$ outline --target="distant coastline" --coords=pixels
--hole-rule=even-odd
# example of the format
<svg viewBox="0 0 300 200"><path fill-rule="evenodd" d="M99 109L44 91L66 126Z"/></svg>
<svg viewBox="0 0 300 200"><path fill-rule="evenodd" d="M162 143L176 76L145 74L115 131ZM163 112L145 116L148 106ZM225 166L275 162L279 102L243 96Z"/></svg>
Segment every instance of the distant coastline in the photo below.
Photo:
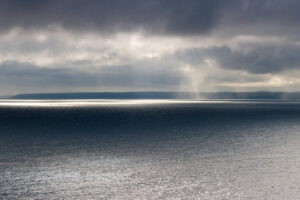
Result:
<svg viewBox="0 0 300 200"><path fill-rule="evenodd" d="M290 100L288 99L296 100L300 99L300 92L287 93L285 92L220 92L206 93L202 92L198 93L186 92L152 92L89 92L67 93L42 93L20 94L4 98L8 99L42 99L40 100L47 99L198 99L254 99L263 100L261 99L280 100Z"/></svg>

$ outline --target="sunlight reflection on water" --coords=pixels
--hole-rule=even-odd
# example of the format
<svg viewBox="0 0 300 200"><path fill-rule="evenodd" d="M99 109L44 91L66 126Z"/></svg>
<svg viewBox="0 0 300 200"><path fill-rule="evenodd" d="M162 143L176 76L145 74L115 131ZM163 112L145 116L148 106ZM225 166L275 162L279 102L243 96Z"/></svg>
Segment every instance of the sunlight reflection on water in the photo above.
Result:
<svg viewBox="0 0 300 200"><path fill-rule="evenodd" d="M133 100L127 100L105 99L101 100L97 99L90 99L84 100L86 99L62 100L22 100L0 99L0 106L20 106L41 107L45 107L68 106L90 106L113 105L140 105L163 104L199 104L204 103L225 104L236 103L234 104L243 103L255 103L259 102L260 104L265 103L272 103L270 104L277 103L275 104L282 103L300 103L299 101L265 100L236 100L231 99L217 100L210 99L212 100L202 99L203 100L195 99L179 99L173 100L175 99L155 100L151 99Z"/></svg>
<svg viewBox="0 0 300 200"><path fill-rule="evenodd" d="M1 101L0 116L0 195L2 199L147 199L296 199L300 197L300 146L300 105L296 103L231 101L225 102L153 100L129 100L124 102L107 100L101 101L96 100L52 101ZM56 105L64 105L54 109Z"/></svg>

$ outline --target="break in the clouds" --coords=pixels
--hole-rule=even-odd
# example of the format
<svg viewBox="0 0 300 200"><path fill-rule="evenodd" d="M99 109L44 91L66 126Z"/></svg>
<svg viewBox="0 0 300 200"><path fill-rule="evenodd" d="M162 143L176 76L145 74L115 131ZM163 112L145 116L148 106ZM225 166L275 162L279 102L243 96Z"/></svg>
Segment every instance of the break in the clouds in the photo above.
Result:
<svg viewBox="0 0 300 200"><path fill-rule="evenodd" d="M284 90L295 91L300 85L300 62L299 15L300 2L296 0L153 0L84 0L2 0L0 4L0 71L1 95L26 92L102 91L142 91L146 90L171 91L231 91Z"/></svg>

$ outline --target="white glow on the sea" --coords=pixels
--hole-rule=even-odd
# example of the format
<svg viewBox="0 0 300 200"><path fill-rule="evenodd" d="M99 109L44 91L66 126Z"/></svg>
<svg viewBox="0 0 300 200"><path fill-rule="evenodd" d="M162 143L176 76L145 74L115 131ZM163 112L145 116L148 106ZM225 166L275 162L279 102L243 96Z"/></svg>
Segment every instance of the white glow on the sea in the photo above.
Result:
<svg viewBox="0 0 300 200"><path fill-rule="evenodd" d="M222 103L229 102L231 101L209 100L152 100L146 99L148 100L0 100L0 106L12 106L33 107L55 107L66 106L70 107L77 106L92 106L113 105L141 105L162 104L185 104L210 103Z"/></svg>
<svg viewBox="0 0 300 200"><path fill-rule="evenodd" d="M125 100L96 99L70 100L18 100L2 99L0 102L0 107L8 106L27 107L75 107L98 106L107 106L130 105L134 106L135 105L148 105L171 104L193 104L212 103L216 104L217 103L274 103L274 102L278 103L282 102L279 100L248 100L238 99L234 100L230 99L217 100L213 99L211 100L203 99L197 100L199 99L186 99L182 100L178 99L160 100L155 99L155 100L151 99ZM288 101L291 103L300 103L297 101ZM287 101L282 101L283 103Z"/></svg>

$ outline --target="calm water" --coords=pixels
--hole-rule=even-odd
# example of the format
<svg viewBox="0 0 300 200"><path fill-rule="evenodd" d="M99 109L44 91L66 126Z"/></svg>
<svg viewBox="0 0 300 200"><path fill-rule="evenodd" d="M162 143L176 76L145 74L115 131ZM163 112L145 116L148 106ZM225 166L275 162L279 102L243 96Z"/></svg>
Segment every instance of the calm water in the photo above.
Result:
<svg viewBox="0 0 300 200"><path fill-rule="evenodd" d="M7 101L1 100L0 108L0 199L166 199L300 199L300 104L294 102L222 101L211 102L201 101L55 101Z"/></svg>

